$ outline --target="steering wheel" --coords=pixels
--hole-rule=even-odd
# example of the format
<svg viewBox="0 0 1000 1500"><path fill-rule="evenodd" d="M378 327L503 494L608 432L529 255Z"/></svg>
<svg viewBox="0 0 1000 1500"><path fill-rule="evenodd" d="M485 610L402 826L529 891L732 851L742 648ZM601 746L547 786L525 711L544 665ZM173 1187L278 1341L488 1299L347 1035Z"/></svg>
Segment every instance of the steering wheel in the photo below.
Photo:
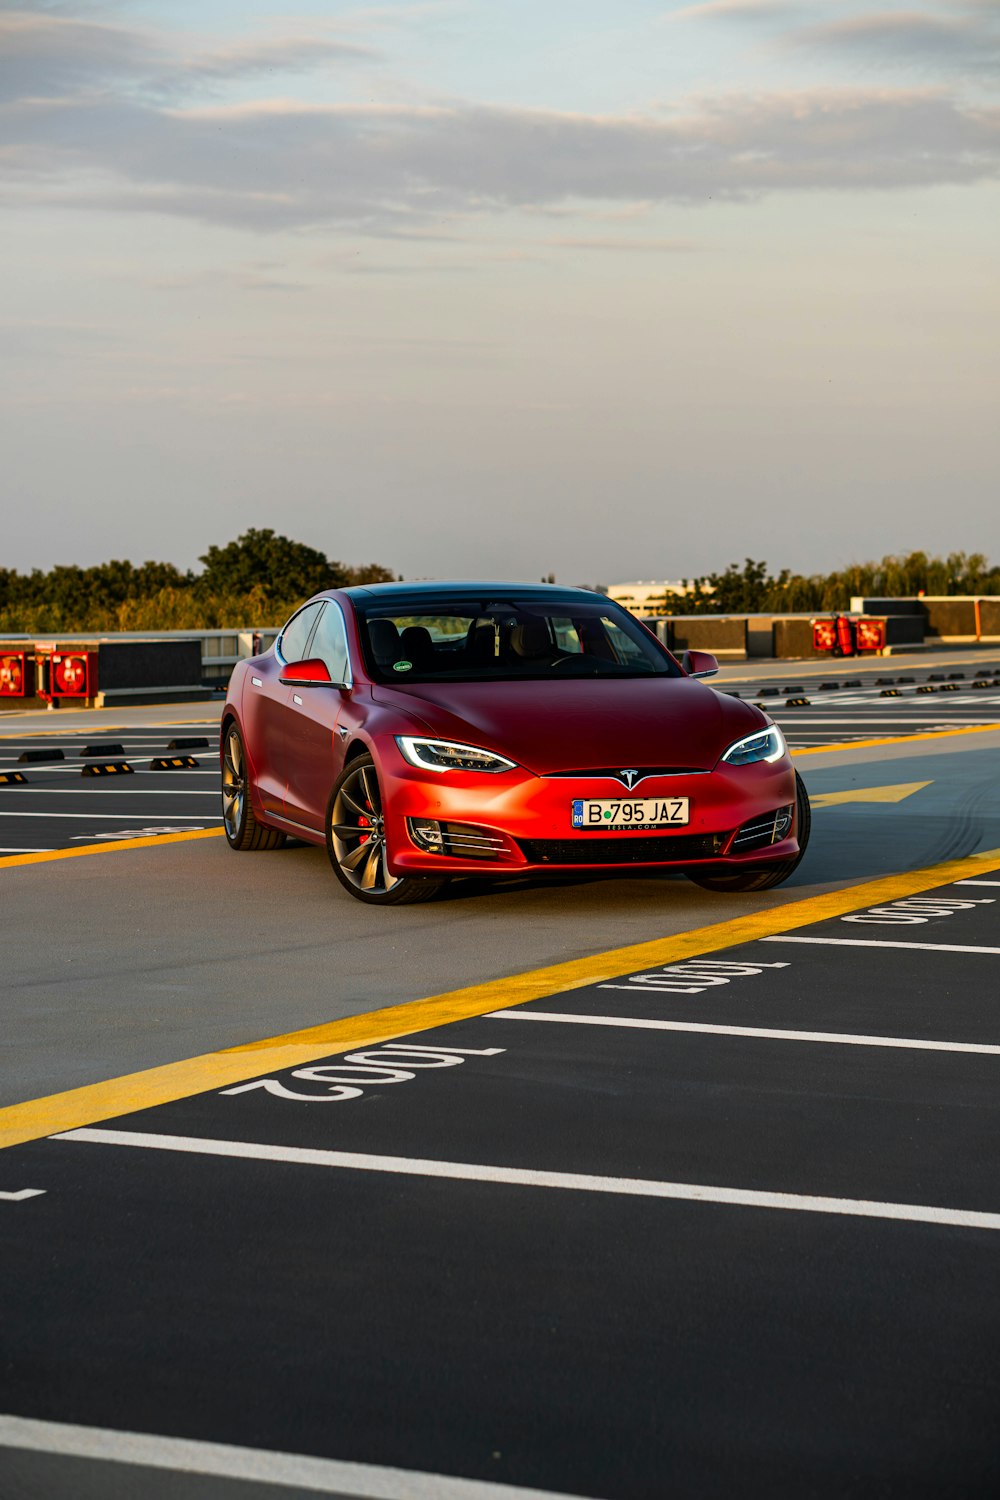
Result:
<svg viewBox="0 0 1000 1500"><path fill-rule="evenodd" d="M574 665L578 664L584 667L590 667L594 659L578 652L565 653L554 658L549 664L550 668L557 668L566 665Z"/></svg>

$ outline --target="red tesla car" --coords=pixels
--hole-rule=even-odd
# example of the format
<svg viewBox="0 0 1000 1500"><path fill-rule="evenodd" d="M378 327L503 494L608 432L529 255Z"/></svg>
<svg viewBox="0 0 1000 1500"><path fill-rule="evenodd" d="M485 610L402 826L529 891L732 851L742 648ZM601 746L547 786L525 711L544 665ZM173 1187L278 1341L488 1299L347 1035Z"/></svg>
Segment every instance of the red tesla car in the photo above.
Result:
<svg viewBox="0 0 1000 1500"><path fill-rule="evenodd" d="M601 594L582 589L470 582L374 585L327 592L310 600L288 621L271 650L236 666L230 683L221 732L224 824L230 845L238 850L275 848L289 835L325 846L343 887L361 901L385 904L424 900L450 877L560 870L616 872L670 868L715 891L761 890L785 880L804 853L810 825L809 802L778 727L761 711L698 680L718 671L714 657L691 651L679 663L644 625Z"/></svg>

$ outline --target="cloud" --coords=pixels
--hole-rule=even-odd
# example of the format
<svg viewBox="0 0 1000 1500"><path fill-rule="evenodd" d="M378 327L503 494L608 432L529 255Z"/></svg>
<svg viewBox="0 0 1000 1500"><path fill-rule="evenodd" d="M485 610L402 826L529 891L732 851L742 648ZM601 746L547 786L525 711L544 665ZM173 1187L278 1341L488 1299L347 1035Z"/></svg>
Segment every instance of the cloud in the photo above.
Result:
<svg viewBox="0 0 1000 1500"><path fill-rule="evenodd" d="M319 67L330 61L372 60L379 54L371 47L337 38L311 34L263 38L190 55L184 65L187 74L224 79L269 72L296 72Z"/></svg>
<svg viewBox="0 0 1000 1500"><path fill-rule="evenodd" d="M165 53L149 35L131 29L40 12L8 11L0 13L0 100L33 97L60 97L87 88L100 87L165 63Z"/></svg>
<svg viewBox="0 0 1000 1500"><path fill-rule="evenodd" d="M386 237L447 237L457 217L467 223L497 211L628 213L654 205L749 199L776 191L891 189L996 178L1000 162L1000 115L931 89L819 88L691 99L646 113L592 114L455 101L433 103L308 103L282 98L233 103L191 102L192 77L211 100L214 82L249 71L358 59L363 49L332 34L295 31L221 47L195 47L182 66L177 50L152 33L41 12L8 11L0 14L0 173L8 202L160 214L264 231L341 229ZM814 37L876 37L885 17L875 16L809 30ZM697 11L733 11L735 0L713 0ZM573 248L613 248L598 236ZM620 248L637 248L641 240L623 236Z"/></svg>
<svg viewBox="0 0 1000 1500"><path fill-rule="evenodd" d="M594 201L699 203L714 198L745 199L777 190L892 188L965 182L996 176L1000 162L1000 114L967 107L934 90L815 89L748 96L725 95L654 115L591 115L457 103L445 106L304 105L284 100L200 110L159 109L133 101L27 102L4 107L0 128L21 155L21 183L34 170L41 197L108 208L146 210L259 229L304 228L340 224L375 232L419 231L455 214Z"/></svg>
<svg viewBox="0 0 1000 1500"><path fill-rule="evenodd" d="M671 21L707 20L755 23L774 21L786 23L776 45L781 49L839 55L850 60L911 70L915 65L940 77L957 72L981 79L997 72L1000 62L1000 11L995 0L938 0L937 6L910 9L865 9L858 0L856 12L827 20L815 20L818 5L808 6L800 0L705 0L671 13L664 19Z"/></svg>
<svg viewBox="0 0 1000 1500"><path fill-rule="evenodd" d="M110 349L120 346L123 342L120 335L105 328L80 323L27 321L10 321L0 323L0 341L7 361L17 358L36 358L49 361L56 357L87 359L103 355Z"/></svg>
<svg viewBox="0 0 1000 1500"><path fill-rule="evenodd" d="M213 291L264 292L302 292L310 289L306 283L289 279L280 274L281 264L264 262L254 266L232 269L214 269L178 275L156 277L144 280L142 284L156 291L185 291L208 289Z"/></svg>
<svg viewBox="0 0 1000 1500"><path fill-rule="evenodd" d="M154 32L38 11L10 10L0 12L0 101L30 98L63 98L115 88L130 95L180 95L197 85L274 72L297 72L321 68L331 63L367 61L379 56L371 47L333 32L330 27L275 32L218 48L209 44L186 49Z"/></svg>
<svg viewBox="0 0 1000 1500"><path fill-rule="evenodd" d="M860 59L893 66L922 64L939 73L956 70L977 75L995 73L1000 63L1000 10L984 4L952 8L945 12L911 11L886 11L848 16L835 21L799 27L790 32L785 40L791 47L838 51Z"/></svg>
<svg viewBox="0 0 1000 1500"><path fill-rule="evenodd" d="M707 19L759 21L796 13L800 7L792 0L704 0L704 3L693 4L670 13L667 20L694 20Z"/></svg>
<svg viewBox="0 0 1000 1500"><path fill-rule="evenodd" d="M694 240L678 238L641 238L621 236L586 237L554 236L540 242L548 247L563 249L620 253L684 253L700 250L705 247Z"/></svg>

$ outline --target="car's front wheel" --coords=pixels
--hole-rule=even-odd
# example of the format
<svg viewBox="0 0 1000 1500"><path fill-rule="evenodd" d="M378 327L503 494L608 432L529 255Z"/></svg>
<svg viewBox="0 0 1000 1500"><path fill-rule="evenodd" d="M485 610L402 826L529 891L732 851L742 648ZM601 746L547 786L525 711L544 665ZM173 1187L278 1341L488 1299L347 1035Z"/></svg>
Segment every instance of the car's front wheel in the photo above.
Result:
<svg viewBox="0 0 1000 1500"><path fill-rule="evenodd" d="M704 889L721 892L745 892L767 890L784 882L798 866L806 850L811 830L811 812L808 795L802 779L796 771L796 835L799 847L798 854L789 859L766 867L722 874L701 874L696 871L689 871L689 878Z"/></svg>
<svg viewBox="0 0 1000 1500"><path fill-rule="evenodd" d="M334 784L326 813L326 846L336 876L352 896L361 901L372 904L409 904L429 900L445 883L444 879L393 876L389 866L382 795L373 758L367 752L351 760Z"/></svg>

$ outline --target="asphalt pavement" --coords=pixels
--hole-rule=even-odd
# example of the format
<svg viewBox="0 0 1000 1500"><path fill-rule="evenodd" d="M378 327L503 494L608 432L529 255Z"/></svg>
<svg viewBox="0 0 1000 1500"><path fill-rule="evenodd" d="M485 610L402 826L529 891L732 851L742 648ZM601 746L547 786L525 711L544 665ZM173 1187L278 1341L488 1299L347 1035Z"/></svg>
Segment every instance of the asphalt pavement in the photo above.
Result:
<svg viewBox="0 0 1000 1500"><path fill-rule="evenodd" d="M106 841L176 833L218 825L221 796L218 754L219 709L198 705L199 716L179 722L126 724L105 728L102 714L93 714L79 726L37 727L0 721L0 857Z"/></svg>
<svg viewBox="0 0 1000 1500"><path fill-rule="evenodd" d="M311 1062L22 1145L6 1153L0 1312L5 1348L0 1467L11 1500L39 1492L33 1484L103 1482L105 1495L159 1492L149 1475L237 1473L307 1492L366 1495L515 1494L645 1497L669 1494L994 1495L999 1483L1000 1312L995 1288L1000 1229L995 982L1000 855L962 881L674 963ZM112 1452L124 1432L140 1465L106 1466L80 1452Z"/></svg>
<svg viewBox="0 0 1000 1500"><path fill-rule="evenodd" d="M785 728L814 803L813 843L792 881L762 896L713 896L674 876L466 882L429 905L385 913L351 901L316 848L234 855L217 834L217 767L203 750L197 766L150 772L171 737L214 736L211 710L146 710L37 724L6 719L0 755L30 773L29 786L0 787L5 846L48 850L48 860L0 856L6 948L0 1151L0 1495L3 1500L278 1500L316 1493L435 1500L525 1500L532 1496L993 1496L1000 1486L1000 1200L996 976L1000 953L1000 689L883 697L876 682L825 691L835 723L806 724L817 705L784 707L806 672L740 680L731 666L720 687L764 703ZM79 749L99 735L121 745L135 773L81 778ZM45 744L63 747L66 762L19 762L17 755Z"/></svg>

